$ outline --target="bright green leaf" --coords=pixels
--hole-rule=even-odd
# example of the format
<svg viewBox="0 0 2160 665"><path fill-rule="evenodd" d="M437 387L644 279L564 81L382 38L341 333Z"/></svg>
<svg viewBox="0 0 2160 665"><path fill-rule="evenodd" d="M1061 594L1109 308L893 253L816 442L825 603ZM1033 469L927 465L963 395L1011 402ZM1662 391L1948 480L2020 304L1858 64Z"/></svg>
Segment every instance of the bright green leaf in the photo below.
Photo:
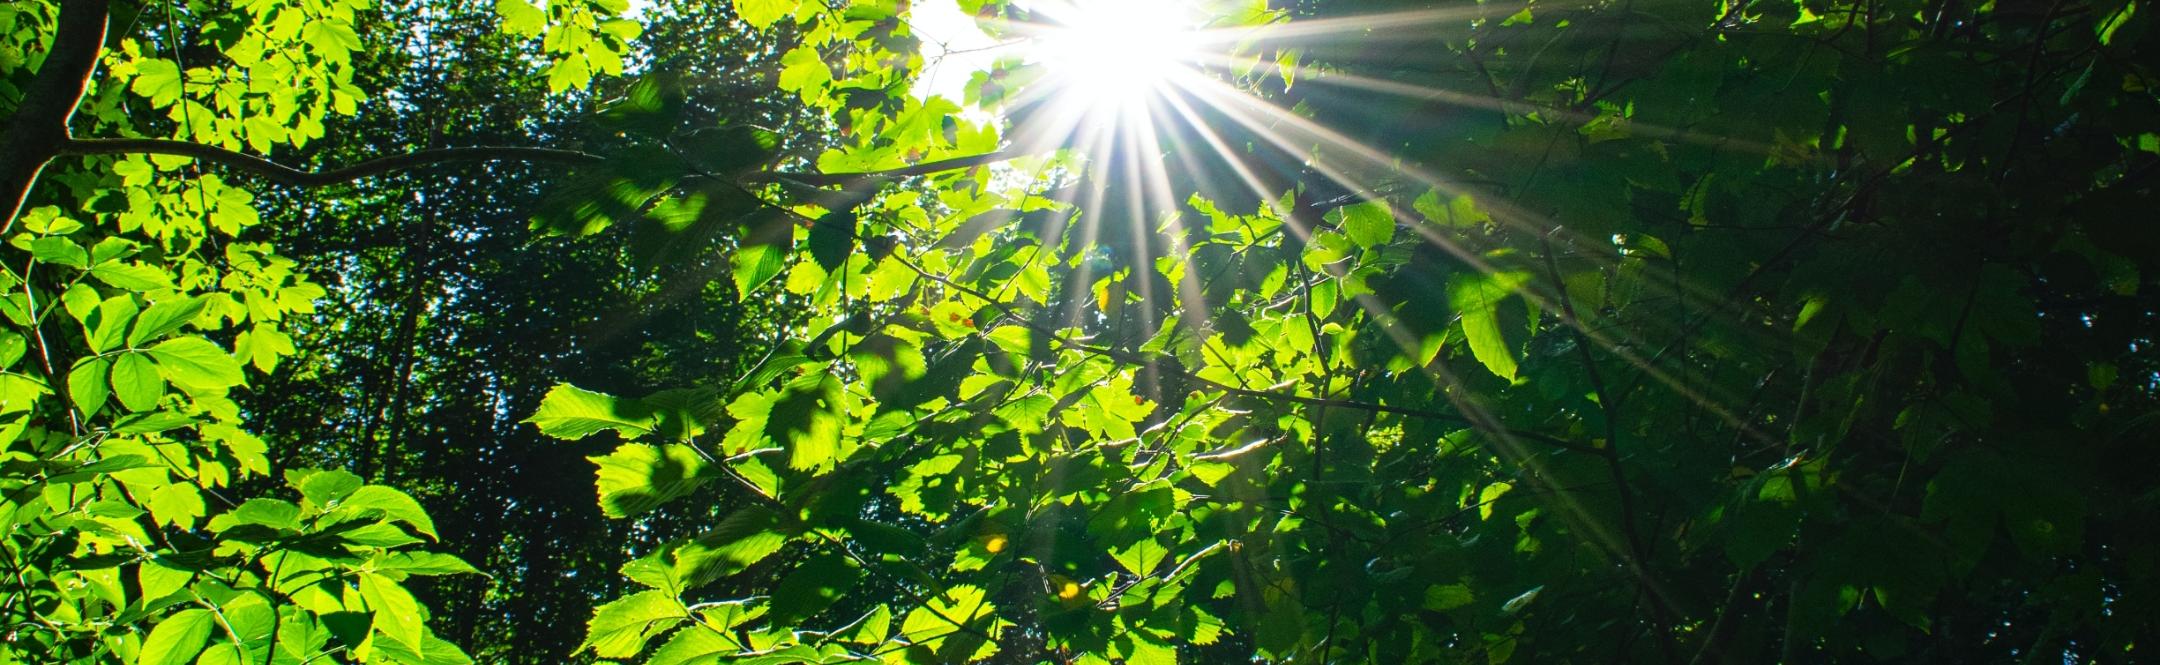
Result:
<svg viewBox="0 0 2160 665"><path fill-rule="evenodd" d="M187 388L219 390L240 384L244 380L240 364L227 352L207 340L197 337L182 337L168 340L150 348L149 352L156 360L161 374L175 385Z"/></svg>
<svg viewBox="0 0 2160 665"><path fill-rule="evenodd" d="M415 651L424 653L423 644L424 629L421 606L411 594L395 581L379 574L363 573L359 575L358 591L374 615L376 630Z"/></svg>
<svg viewBox="0 0 2160 665"><path fill-rule="evenodd" d="M587 636L579 650L589 649L601 658L627 658L636 656L650 639L668 630L688 618L688 612L674 596L658 590L648 590L626 596L597 608L588 625Z"/></svg>
<svg viewBox="0 0 2160 665"><path fill-rule="evenodd" d="M1389 205L1385 200L1375 200L1342 207L1328 213L1327 220L1340 226L1342 232L1359 247L1368 249L1391 242L1396 234L1395 221Z"/></svg>
<svg viewBox="0 0 2160 665"><path fill-rule="evenodd" d="M1456 273L1448 282L1449 305L1461 318L1462 331L1474 357L1497 376L1513 380L1517 370L1516 351L1510 348L1500 322L1500 306L1529 277L1524 273L1489 274L1473 271Z"/></svg>
<svg viewBox="0 0 2160 665"><path fill-rule="evenodd" d="M750 25L760 30L768 29L794 11L796 3L790 0L734 0L734 5L737 15Z"/></svg>
<svg viewBox="0 0 2160 665"><path fill-rule="evenodd" d="M535 413L524 421L535 424L541 432L555 438L575 440L603 431L616 430L626 435L640 435L650 432L656 423L651 410L638 401L585 390L566 384L561 384L550 390Z"/></svg>
<svg viewBox="0 0 2160 665"><path fill-rule="evenodd" d="M641 514L693 491L708 479L706 462L695 449L684 445L669 445L662 447L640 444L626 444L608 455L586 458L597 465L597 489L602 512L609 517L619 519Z"/></svg>
<svg viewBox="0 0 2160 665"><path fill-rule="evenodd" d="M113 394L129 411L138 412L154 409L165 392L165 383L147 354L130 352L121 354L114 358L111 369L110 384Z"/></svg>
<svg viewBox="0 0 2160 665"><path fill-rule="evenodd" d="M215 618L210 611L202 609L187 609L176 613L159 622L144 640L136 661L137 665L182 665L192 661L207 643L214 626Z"/></svg>

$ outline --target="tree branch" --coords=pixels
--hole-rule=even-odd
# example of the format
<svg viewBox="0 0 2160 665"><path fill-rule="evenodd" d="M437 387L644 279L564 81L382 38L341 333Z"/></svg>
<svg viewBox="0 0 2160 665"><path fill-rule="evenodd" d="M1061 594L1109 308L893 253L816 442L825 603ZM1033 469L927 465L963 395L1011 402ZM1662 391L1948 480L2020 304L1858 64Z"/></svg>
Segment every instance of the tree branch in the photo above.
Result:
<svg viewBox="0 0 2160 665"><path fill-rule="evenodd" d="M491 146L433 149L373 159L350 166L324 171L304 171L257 156L215 146L185 141L147 138L95 138L58 141L57 154L74 155L148 154L190 157L252 174L283 184L304 187L317 187L340 184L394 172L459 162L515 162L578 165L602 163L606 157L581 151L538 147ZM816 187L853 185L869 179L913 177L977 167L1008 160L1017 156L1003 151L922 163L883 171L844 173L807 173L761 172L744 175L737 181L749 184L788 182Z"/></svg>
<svg viewBox="0 0 2160 665"><path fill-rule="evenodd" d="M920 163L904 167L880 171L849 173L795 173L773 172L754 173L743 177L741 181L747 184L766 184L784 181L817 187L846 185L873 178L903 178L927 175L982 166L1010 160L1023 155L1000 151L982 154Z"/></svg>
<svg viewBox="0 0 2160 665"><path fill-rule="evenodd" d="M0 134L0 233L10 228L44 167L60 155L156 154L188 157L228 167L288 185L310 187L340 184L388 173L449 163L505 161L578 165L602 162L604 157L579 151L536 147L467 147L427 150L374 159L338 169L310 172L282 165L265 158L200 143L150 138L73 138L68 124L85 92L103 47L110 16L108 0L62 0L50 51L37 74L24 91L23 101ZM1015 155L996 152L911 165L884 171L856 173L752 173L740 181L755 184L787 181L817 187L854 184L873 179L913 177L986 165L1010 159Z"/></svg>
<svg viewBox="0 0 2160 665"><path fill-rule="evenodd" d="M22 102L0 135L0 233L10 228L42 170L69 140L68 123L87 88L89 80L103 48L110 12L107 0L63 0L50 49L38 73L23 92Z"/></svg>
<svg viewBox="0 0 2160 665"><path fill-rule="evenodd" d="M250 173L283 184L305 187L317 187L340 184L394 172L457 162L487 162L500 161L566 164L593 164L603 161L601 156L572 150L534 147L466 147L434 149L368 160L351 166L318 172L303 171L259 157L211 145L173 140L141 138L70 139L62 147L61 154L77 155L124 154L153 154L189 157Z"/></svg>

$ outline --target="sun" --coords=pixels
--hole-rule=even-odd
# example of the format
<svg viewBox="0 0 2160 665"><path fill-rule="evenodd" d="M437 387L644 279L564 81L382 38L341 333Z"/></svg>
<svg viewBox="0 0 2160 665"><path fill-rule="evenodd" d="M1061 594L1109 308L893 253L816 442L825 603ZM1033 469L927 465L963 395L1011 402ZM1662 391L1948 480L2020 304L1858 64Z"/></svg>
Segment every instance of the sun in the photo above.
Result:
<svg viewBox="0 0 2160 665"><path fill-rule="evenodd" d="M1038 5L1034 10L1042 19L1032 57L1045 68L1046 81L1061 102L1102 110L1121 109L1143 104L1168 86L1180 71L1191 67L1200 53L1199 13L1189 4L1172 0L1071 0Z"/></svg>

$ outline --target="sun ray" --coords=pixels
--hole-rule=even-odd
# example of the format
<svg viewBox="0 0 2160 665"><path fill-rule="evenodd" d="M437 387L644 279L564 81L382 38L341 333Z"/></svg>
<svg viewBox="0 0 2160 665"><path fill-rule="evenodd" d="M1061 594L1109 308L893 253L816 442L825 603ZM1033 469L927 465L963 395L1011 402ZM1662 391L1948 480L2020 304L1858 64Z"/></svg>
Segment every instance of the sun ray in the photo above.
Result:
<svg viewBox="0 0 2160 665"><path fill-rule="evenodd" d="M1384 38L1389 34L1414 35L1416 39L1429 39L1429 35L1402 31L1408 28L1455 24L1467 27L1471 21L1483 18L1504 18L1528 6L1525 2L1483 4L1468 7L1389 12L1325 19L1294 21L1232 31L1242 38L1269 45L1280 43L1295 45L1301 40L1317 37L1338 37L1365 39Z"/></svg>
<svg viewBox="0 0 2160 665"><path fill-rule="evenodd" d="M1439 25L1492 16L1493 8L1365 16L1340 23L1314 22L1225 31L1199 29L1167 2L1141 7L1153 19L1140 26L1103 7L1133 9L1140 0L1100 0L1096 3L1048 5L1040 12L1050 23L1013 24L1013 31L1040 42L1034 59L1048 70L1043 81L1011 102L1034 111L1016 134L1016 146L1085 146L1095 178L1123 190L1128 256L1111 257L1146 304L1171 294L1155 294L1149 224L1178 209L1159 151L1167 149L1189 166L1195 162L1181 146L1167 146L1156 122L1178 119L1264 200L1271 198L1261 180L1182 97L1191 97L1278 151L1302 158L1302 164L1355 199L1386 200L1401 183L1427 187L1452 196L1473 190L1221 81L1203 68L1238 64L1223 53L1210 53L1199 45L1229 41L1231 32L1249 43L1305 40L1308 45L1333 35L1369 37L1374 26ZM1561 319L1590 343L1743 431L1752 430L1716 396L1706 395L1632 351L1642 340L1616 338L1568 316ZM1331 85L1487 110L1514 111L1509 102L1409 84L1294 67L1288 71ZM1582 238L1563 225L1502 199L1486 196L1479 202L1499 223L1580 249L1609 247L1610 239ZM1416 356L1420 343L1392 324L1392 311L1368 296L1352 299L1404 353ZM1413 231L1475 270L1492 273L1496 267L1425 225L1411 224ZM1191 274L1173 286L1194 326L1206 320L1205 302ZM1518 294L1543 311L1559 312L1552 298L1565 296L1525 287ZM1095 257L1080 257L1072 288L1085 289L1095 280ZM1678 297L1716 303L1719 298L1687 283L1668 285ZM1596 117L1587 113L1520 106L1552 118L1580 122ZM1067 294L1066 326L1079 326L1084 294ZM1622 257L1616 250L1577 254L1604 267L1615 266ZM1309 239L1311 222L1285 211L1287 231ZM1089 193L1082 215L1101 210L1110 193L1100 186ZM1095 246L1102 236L1100 224L1083 224L1080 247ZM1636 127L1656 138L1698 140L1683 131ZM1156 332L1153 311L1134 312L1145 338ZM1168 252L1189 253L1178 234L1170 233Z"/></svg>
<svg viewBox="0 0 2160 665"><path fill-rule="evenodd" d="M1215 81L1197 75L1178 79L1189 82L1192 90L1207 92L1197 95L1202 101L1217 105L1229 117L1255 134L1287 150L1298 151L1301 146L1316 144L1336 148L1382 169L1391 169L1417 182L1452 194L1464 189L1413 166L1396 162L1381 153L1337 132ZM1716 397L1704 394L1627 349L1641 340L1615 340L1574 320L1567 320L1562 322L1583 332L1586 338L1653 380L1702 407L1726 423L1749 432L1753 428ZM1490 205L1494 219L1514 224L1528 231L1562 235L1586 245L1559 224L1526 225L1522 220L1538 218L1534 214L1511 205L1496 205ZM1491 274L1495 269L1481 257L1459 248L1432 229L1412 224L1425 240L1442 248L1474 269ZM1357 194L1378 198L1371 189L1339 167L1330 165L1317 157L1308 163L1314 170ZM1524 289L1517 294L1547 311L1556 311L1553 302L1533 290ZM1303 135L1303 139L1286 136L1282 126Z"/></svg>
<svg viewBox="0 0 2160 665"><path fill-rule="evenodd" d="M1484 94L1469 93L1376 78L1299 64L1286 67L1278 62L1262 62L1252 66L1257 70L1280 75L1287 74L1303 85L1352 89L1392 95L1411 100L1435 102L1479 110L1512 113L1535 113L1543 118L1588 123L1599 119L1602 114L1518 99L1502 99ZM1642 137L1738 150L1757 155L1770 155L1775 147L1767 143L1670 127L1628 119L1626 126L1630 133ZM1224 66L1242 64L1228 55L1204 54L1199 60L1202 64Z"/></svg>

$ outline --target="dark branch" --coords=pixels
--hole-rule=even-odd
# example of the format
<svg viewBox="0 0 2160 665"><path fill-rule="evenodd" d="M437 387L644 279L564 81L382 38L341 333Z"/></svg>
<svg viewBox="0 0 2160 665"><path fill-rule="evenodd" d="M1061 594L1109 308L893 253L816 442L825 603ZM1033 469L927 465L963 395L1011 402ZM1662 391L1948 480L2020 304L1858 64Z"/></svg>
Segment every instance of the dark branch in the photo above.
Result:
<svg viewBox="0 0 2160 665"><path fill-rule="evenodd" d="M764 184L785 181L816 187L849 185L870 179L915 177L971 168L1007 161L1019 156L1002 151L934 161L882 171L850 173L786 173L772 172L749 174L741 180L749 184Z"/></svg>
<svg viewBox="0 0 2160 665"><path fill-rule="evenodd" d="M577 165L603 162L603 157L577 151L535 147L466 147L426 150L376 159L328 171L306 171L279 164L268 159L210 145L182 141L144 138L73 139L68 124L85 91L103 48L110 12L108 0L63 0L50 51L36 76L24 90L23 101L0 134L0 230L9 229L44 167L59 155L156 154L194 158L252 174L287 185L313 187L340 184L389 173L450 163L503 161ZM817 187L858 184L879 179L912 177L981 166L1010 159L1012 155L1000 152L935 161L879 172L823 174L756 173L743 176L742 183L790 182Z"/></svg>
<svg viewBox="0 0 2160 665"><path fill-rule="evenodd" d="M68 123L80 101L103 48L109 17L108 0L64 0L49 52L37 74L23 92L22 102L0 135L0 231L10 227L45 165L56 155L69 138Z"/></svg>
<svg viewBox="0 0 2160 665"><path fill-rule="evenodd" d="M73 139L64 145L61 154L82 155L115 154L154 154L190 157L247 172L283 184L305 187L318 187L339 184L400 171L458 162L490 162L499 161L579 165L600 163L603 157L578 151L533 147L468 147L433 149L374 159L350 166L326 171L313 172L300 170L259 157L209 145L182 141L140 138Z"/></svg>
<svg viewBox="0 0 2160 665"><path fill-rule="evenodd" d="M514 162L580 165L602 163L606 157L574 150L534 147L463 147L426 150L375 159L327 171L304 171L263 158L216 146L177 140L142 138L69 139L59 145L58 155L156 154L189 157L250 173L283 184L305 187L317 187L340 184L390 173L458 162ZM786 182L816 187L853 185L872 180L913 177L977 167L1011 159L1015 155L999 152L922 163L884 171L849 173L795 173L767 172L747 174L739 181L752 184Z"/></svg>

